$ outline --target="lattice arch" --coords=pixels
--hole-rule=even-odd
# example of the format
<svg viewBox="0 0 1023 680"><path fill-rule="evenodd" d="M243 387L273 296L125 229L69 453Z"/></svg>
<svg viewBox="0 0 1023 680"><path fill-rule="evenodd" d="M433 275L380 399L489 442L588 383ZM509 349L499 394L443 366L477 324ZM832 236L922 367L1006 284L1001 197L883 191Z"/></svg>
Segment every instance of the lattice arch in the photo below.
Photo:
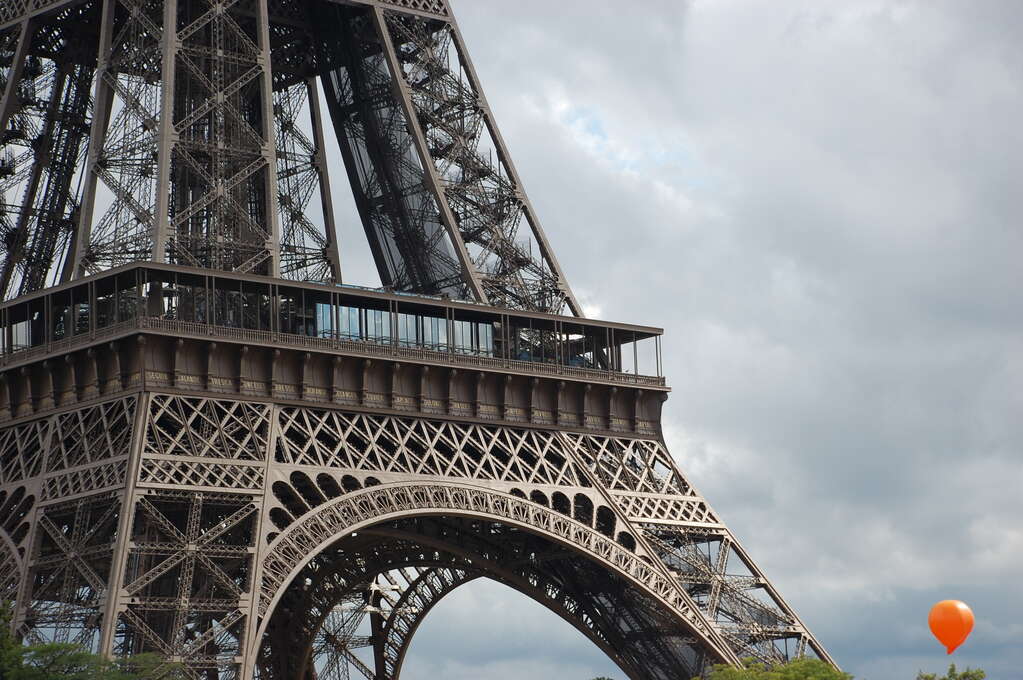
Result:
<svg viewBox="0 0 1023 680"><path fill-rule="evenodd" d="M313 558L339 538L380 522L417 515L460 515L501 522L520 527L565 545L616 574L670 611L708 649L728 649L717 632L709 626L687 593L643 559L592 528L536 503L489 489L455 484L433 483L429 484L392 484L376 486L345 495L326 503L289 526L273 540L261 565L257 612L262 618L259 630L260 637L286 587ZM731 655L723 661L737 663L738 659Z"/></svg>
<svg viewBox="0 0 1023 680"><path fill-rule="evenodd" d="M398 678L407 652L414 634L425 617L440 600L455 589L482 575L475 572L452 568L435 568L423 571L404 593L392 609L392 613L384 627L385 639L385 671L388 678Z"/></svg>

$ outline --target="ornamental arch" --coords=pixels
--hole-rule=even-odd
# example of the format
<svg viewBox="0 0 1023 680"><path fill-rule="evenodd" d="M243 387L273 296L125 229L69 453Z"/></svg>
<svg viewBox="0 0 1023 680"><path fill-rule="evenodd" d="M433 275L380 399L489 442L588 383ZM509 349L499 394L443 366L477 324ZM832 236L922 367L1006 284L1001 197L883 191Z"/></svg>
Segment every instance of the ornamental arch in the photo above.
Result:
<svg viewBox="0 0 1023 680"><path fill-rule="evenodd" d="M325 648L335 608L364 599L377 641L377 668L386 668L388 678L397 678L413 633L432 607L456 587L474 578L492 578L539 602L582 632L633 678L672 678L680 671L697 674L707 661L704 655L709 642L719 642L716 633L685 614L689 599L672 586L645 558L593 528L533 501L482 487L439 484L382 484L351 492L316 507L274 536L261 567L257 638L261 647L254 670L259 678L305 677L314 665L320 678L339 657L359 671L361 663L351 648L329 649L328 657L317 661L317 653ZM379 588L389 579L402 579L400 600L387 605ZM294 662L282 662L288 649Z"/></svg>

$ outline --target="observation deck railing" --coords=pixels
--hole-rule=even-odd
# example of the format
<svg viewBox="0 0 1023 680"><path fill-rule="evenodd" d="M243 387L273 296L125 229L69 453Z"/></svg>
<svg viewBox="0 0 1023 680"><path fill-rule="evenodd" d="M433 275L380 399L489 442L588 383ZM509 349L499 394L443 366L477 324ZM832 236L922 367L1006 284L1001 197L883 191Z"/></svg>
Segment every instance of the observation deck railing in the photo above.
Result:
<svg viewBox="0 0 1023 680"><path fill-rule="evenodd" d="M153 275L167 276L168 271L186 272L181 268L144 264L58 286L0 305L0 369L18 366L140 332L152 332L200 339L219 338L236 343L327 352L362 357L468 367L475 369L619 384L658 389L667 388L664 377L621 368L575 364L567 359L567 342L562 344L560 353L528 360L506 349L458 346L450 334L437 345L398 336L392 329L382 336L350 335L335 325L312 332L292 332L278 328L275 321L270 328L244 327L215 318L197 321L174 318L172 314L150 312L146 298L138 296ZM483 326L493 322L498 327L526 322L524 313L427 297L419 297L325 285L300 284L261 277L243 277L268 287L270 302L297 284L312 294L333 293L332 304L391 306L389 314L396 318L403 304L432 305L433 313L451 316L469 307ZM532 314L535 324L545 323L562 332L571 325L591 339L596 334L658 337L661 329L575 318ZM103 319L96 302L100 292L108 294L115 276L125 296L137 296L119 310L120 320ZM66 300L89 300L84 325L77 326ZM218 289L222 281L220 275L208 274L210 290ZM31 340L14 332L15 326L28 333ZM62 317L59 334L53 326ZM660 343L657 339L658 365L660 369ZM615 352L612 345L601 352Z"/></svg>

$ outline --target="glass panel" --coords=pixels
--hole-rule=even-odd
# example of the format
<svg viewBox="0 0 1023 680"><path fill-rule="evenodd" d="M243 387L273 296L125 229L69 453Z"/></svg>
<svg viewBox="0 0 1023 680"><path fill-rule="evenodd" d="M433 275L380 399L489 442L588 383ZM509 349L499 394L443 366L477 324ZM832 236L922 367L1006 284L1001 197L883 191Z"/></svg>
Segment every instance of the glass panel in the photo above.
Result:
<svg viewBox="0 0 1023 680"><path fill-rule="evenodd" d="M398 340L400 345L408 347L418 347L421 343L419 328L420 317L412 314L398 313Z"/></svg>
<svg viewBox="0 0 1023 680"><path fill-rule="evenodd" d="M472 353L472 340L471 323L467 321L454 320L453 325L453 343L455 352L465 354Z"/></svg>
<svg viewBox="0 0 1023 680"><path fill-rule="evenodd" d="M484 355L489 356L493 356L494 352L493 331L493 326L489 324L476 324L479 330L478 334L479 340L479 352Z"/></svg>
<svg viewBox="0 0 1023 680"><path fill-rule="evenodd" d="M448 351L447 324L445 319L436 317L422 317L422 326L423 332L421 344L428 349L439 351Z"/></svg>
<svg viewBox="0 0 1023 680"><path fill-rule="evenodd" d="M269 297L267 294L249 290L244 290L242 294L242 322L244 328L256 330L267 330L269 327Z"/></svg>
<svg viewBox="0 0 1023 680"><path fill-rule="evenodd" d="M87 284L73 289L72 294L73 307L72 311L73 317L73 333L77 335L89 333L91 320L91 308L89 304L89 292Z"/></svg>
<svg viewBox="0 0 1023 680"><path fill-rule="evenodd" d="M301 291L290 289L281 289L279 299L278 328L280 332L284 333L301 334L304 330L304 324L301 315Z"/></svg>
<svg viewBox="0 0 1023 680"><path fill-rule="evenodd" d="M31 346L30 339L29 321L20 321L12 325L12 345L13 351L27 348Z"/></svg>
<svg viewBox="0 0 1023 680"><path fill-rule="evenodd" d="M334 337L335 333L332 310L332 305L319 302L315 304L316 322L316 326L318 331L317 336L327 338Z"/></svg>
<svg viewBox="0 0 1023 680"><path fill-rule="evenodd" d="M358 340L362 338L359 309L354 307L341 305L339 308L339 320L338 337L345 340Z"/></svg>
<svg viewBox="0 0 1023 680"><path fill-rule="evenodd" d="M529 362L560 363L573 368L594 368L657 376L661 368L659 339L645 333L619 329L612 332L581 319L522 318L509 311L499 314L482 307L477 309L448 308L454 319L443 318L443 303L403 298L398 304L403 311L393 316L386 305L395 303L369 295L316 288L297 288L295 283L279 287L264 280L242 281L194 274L153 271L143 267L141 275L134 271L103 277L51 295L48 301L39 298L7 308L8 337L0 339L0 352L5 340L10 349L36 346L49 340L60 340L133 318L140 312L164 318L264 331L272 327L274 303L278 303L276 322L281 333L389 344L394 341L402 346L485 357L502 356ZM142 290L153 299L138 300L138 281L144 281ZM350 303L336 307L334 300ZM275 302L270 293L280 295Z"/></svg>
<svg viewBox="0 0 1023 680"><path fill-rule="evenodd" d="M139 304L136 283L136 271L129 271L119 274L116 278L116 284L118 292L117 300L118 304L117 315L119 320L130 320L136 317Z"/></svg>
<svg viewBox="0 0 1023 680"><path fill-rule="evenodd" d="M103 293L98 293L96 299L96 328L103 328L112 324L117 321L116 296L113 290Z"/></svg>
<svg viewBox="0 0 1023 680"><path fill-rule="evenodd" d="M56 341L72 335L73 320L72 311L71 296L70 291L65 291L51 296L51 334L52 340Z"/></svg>
<svg viewBox="0 0 1023 680"><path fill-rule="evenodd" d="M386 343L390 341L390 327L389 312L382 310L366 310L366 331L365 338L371 342Z"/></svg>
<svg viewBox="0 0 1023 680"><path fill-rule="evenodd" d="M217 290L215 298L216 316L215 324L228 327L242 327L242 312L243 308L242 299L242 294L240 290Z"/></svg>

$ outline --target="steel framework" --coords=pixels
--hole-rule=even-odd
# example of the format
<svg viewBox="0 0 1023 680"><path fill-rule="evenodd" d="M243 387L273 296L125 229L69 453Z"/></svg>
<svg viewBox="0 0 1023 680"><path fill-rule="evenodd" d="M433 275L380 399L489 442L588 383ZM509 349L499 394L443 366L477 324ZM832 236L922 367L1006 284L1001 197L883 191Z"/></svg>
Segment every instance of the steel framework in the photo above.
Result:
<svg viewBox="0 0 1023 680"><path fill-rule="evenodd" d="M692 678L714 664L752 656L769 663L810 654L831 660L666 451L659 423L667 388L660 374L660 329L583 319L508 154L448 4L438 0L11 0L0 6L0 337L0 598L16 602L15 629L24 639L70 641L111 656L156 652L197 679L397 679L416 628L443 596L472 579L492 578L536 600L579 629L634 679ZM336 142L385 291L343 288L327 158ZM638 345L652 342L658 376L641 373Z"/></svg>
<svg viewBox="0 0 1023 680"><path fill-rule="evenodd" d="M511 162L446 3L412 0L348 3L271 0L108 0L13 3L0 12L0 83L5 88L0 127L4 132L0 192L4 196L1 286L6 298L132 261L147 260L305 280L341 282L326 159L320 85L383 284L395 289L551 312L580 312ZM314 194L319 194L321 220L313 222L307 212Z"/></svg>

